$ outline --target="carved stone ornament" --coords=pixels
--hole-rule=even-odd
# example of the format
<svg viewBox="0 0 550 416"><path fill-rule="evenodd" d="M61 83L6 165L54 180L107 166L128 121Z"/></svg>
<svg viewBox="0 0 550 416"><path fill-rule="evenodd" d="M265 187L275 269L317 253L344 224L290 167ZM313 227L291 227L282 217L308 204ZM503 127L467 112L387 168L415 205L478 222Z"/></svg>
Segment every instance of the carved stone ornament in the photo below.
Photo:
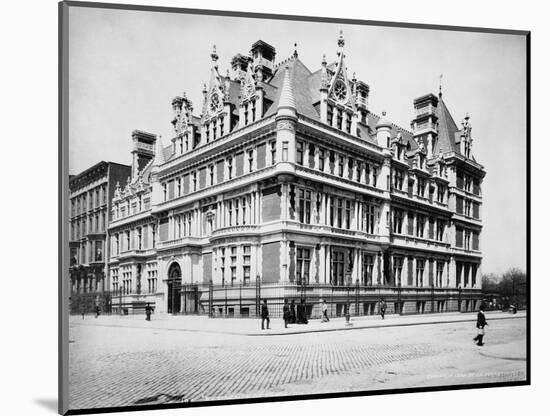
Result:
<svg viewBox="0 0 550 416"><path fill-rule="evenodd" d="M277 122L277 130L286 130L295 131L295 124L293 121L287 120L282 120Z"/></svg>

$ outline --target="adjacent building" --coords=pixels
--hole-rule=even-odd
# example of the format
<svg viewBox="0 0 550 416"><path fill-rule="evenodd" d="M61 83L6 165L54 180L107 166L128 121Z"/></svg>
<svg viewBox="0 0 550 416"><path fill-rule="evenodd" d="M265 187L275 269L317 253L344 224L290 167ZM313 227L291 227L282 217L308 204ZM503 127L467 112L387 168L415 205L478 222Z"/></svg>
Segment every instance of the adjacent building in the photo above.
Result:
<svg viewBox="0 0 550 416"><path fill-rule="evenodd" d="M383 297L390 313L420 313L432 311L473 310L481 299L481 190L485 169L473 158L471 125L468 114L457 126L440 92L416 98L413 103L414 116L409 129L393 124L385 113L378 115L369 108L369 85L348 72L344 51L345 41L340 33L335 61L329 63L323 55L319 68L313 72L302 63L297 52L277 65L275 48L261 40L253 44L248 54L235 54L225 75L219 68L219 56L213 48L209 83L204 85L200 115L194 115L193 103L184 95L173 98L173 135L165 144L160 136L140 131L133 132L132 168L127 178L114 188L108 231L110 288L114 309L124 313L153 303L158 313L208 313L214 316L250 316L256 314L260 297L267 298L274 316L280 312L283 299L305 300L307 313L316 316L320 299L329 301L331 314L375 314L378 301ZM75 249L85 247L97 254L96 240L76 238Z"/></svg>
<svg viewBox="0 0 550 416"><path fill-rule="evenodd" d="M71 299L71 310L75 312L84 308L89 309L97 303L105 303L105 292L110 292L110 286L108 280L108 227L111 210L111 202L117 181L126 180L130 172L130 166L123 165L116 163L103 161L76 175L71 175L69 183L70 214L69 241L70 259L69 280Z"/></svg>

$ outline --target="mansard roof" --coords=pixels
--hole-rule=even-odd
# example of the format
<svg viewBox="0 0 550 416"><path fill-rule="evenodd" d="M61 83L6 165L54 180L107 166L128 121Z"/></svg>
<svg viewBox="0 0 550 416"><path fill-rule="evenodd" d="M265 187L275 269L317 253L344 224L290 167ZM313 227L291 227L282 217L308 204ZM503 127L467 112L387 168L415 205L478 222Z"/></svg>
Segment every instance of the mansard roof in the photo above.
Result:
<svg viewBox="0 0 550 416"><path fill-rule="evenodd" d="M313 105L312 91L310 89L310 78L312 74L309 70L297 57L284 62L277 67L272 77L267 83L276 88L266 92L266 97L274 103L278 103L281 93L286 65L289 67L289 74L297 112L307 117L319 119L319 115ZM265 115L267 117L277 112L277 104L270 106Z"/></svg>
<svg viewBox="0 0 550 416"><path fill-rule="evenodd" d="M457 126L446 105L441 96L440 96L436 114L438 118L439 124L438 138L434 150L434 154L439 154L440 151L444 153L453 151L459 153L460 153L460 148L456 141L456 135L460 136L460 131Z"/></svg>

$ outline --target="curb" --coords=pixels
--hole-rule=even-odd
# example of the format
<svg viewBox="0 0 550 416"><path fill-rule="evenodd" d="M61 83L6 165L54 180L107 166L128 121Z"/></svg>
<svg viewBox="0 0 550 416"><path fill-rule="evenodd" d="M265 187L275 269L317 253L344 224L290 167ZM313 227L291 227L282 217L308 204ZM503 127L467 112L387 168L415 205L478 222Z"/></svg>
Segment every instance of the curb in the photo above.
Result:
<svg viewBox="0 0 550 416"><path fill-rule="evenodd" d="M358 327L351 326L347 327L323 329L323 328L308 330L288 332L283 332L247 333L241 334L247 336L268 336L291 335L297 335L301 334L325 332L345 331L349 330L372 329L382 328L399 327L412 326L425 325L446 324L470 322L474 321L471 319L462 319L452 321L444 320L425 322L399 323L368 326L356 326ZM490 320L502 320L526 318L525 316L510 316L508 317L496 317Z"/></svg>

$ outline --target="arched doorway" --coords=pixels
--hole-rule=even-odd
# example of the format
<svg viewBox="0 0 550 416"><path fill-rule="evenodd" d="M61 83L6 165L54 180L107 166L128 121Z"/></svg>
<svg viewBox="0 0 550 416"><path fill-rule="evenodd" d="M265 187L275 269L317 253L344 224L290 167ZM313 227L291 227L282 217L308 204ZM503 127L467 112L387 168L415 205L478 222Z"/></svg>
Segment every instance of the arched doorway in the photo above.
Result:
<svg viewBox="0 0 550 416"><path fill-rule="evenodd" d="M168 283L167 298L167 313L177 313L181 311L181 275L181 269L178 263L173 263L170 267L168 273L168 278L167 285Z"/></svg>

